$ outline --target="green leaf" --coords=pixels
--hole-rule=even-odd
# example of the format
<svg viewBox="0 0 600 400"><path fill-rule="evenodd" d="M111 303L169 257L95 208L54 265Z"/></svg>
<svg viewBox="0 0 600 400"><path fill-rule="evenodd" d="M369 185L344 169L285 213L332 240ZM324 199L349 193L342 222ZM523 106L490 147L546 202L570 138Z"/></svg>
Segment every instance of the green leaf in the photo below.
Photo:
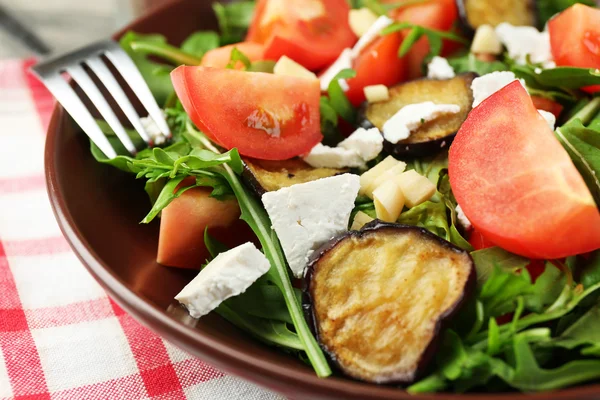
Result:
<svg viewBox="0 0 600 400"><path fill-rule="evenodd" d="M156 200L151 210L141 222L142 223L149 223L173 200L178 197L186 191L190 189L196 185L187 186L176 190L177 186L185 179L185 176L181 176L176 178L169 180L164 186Z"/></svg>
<svg viewBox="0 0 600 400"><path fill-rule="evenodd" d="M432 29L426 27L405 22L397 22L385 28L381 31L381 35L384 35L400 31L407 29L411 29L404 40L398 52L400 58L408 53L412 47L423 35L427 36L430 46L429 52L424 59L428 60L440 54L442 47L442 40L445 39L461 43L466 45L470 43L464 38L453 33L449 32Z"/></svg>
<svg viewBox="0 0 600 400"><path fill-rule="evenodd" d="M481 76L490 73L498 71L505 71L509 70L509 66L499 61L488 62L477 59L476 55L470 52L463 55L451 57L448 58L448 62L453 68L456 74L466 73L467 72L474 72Z"/></svg>
<svg viewBox="0 0 600 400"><path fill-rule="evenodd" d="M588 288L599 283L600 281L600 250L596 250L591 254L589 258L584 265L581 271L580 276L580 281L584 288Z"/></svg>
<svg viewBox="0 0 600 400"><path fill-rule="evenodd" d="M211 235L210 235L208 230L208 226L205 228L203 241L210 255L213 259L218 255L229 250L227 246L216 239Z"/></svg>
<svg viewBox="0 0 600 400"><path fill-rule="evenodd" d="M321 131L324 137L322 141L324 145L335 147L339 142L343 140L343 137L337 128L338 124L338 115L335 109L331 105L329 100L326 96L321 96L320 101L320 115Z"/></svg>
<svg viewBox="0 0 600 400"><path fill-rule="evenodd" d="M547 262L544 271L536 280L530 294L524 296L526 307L529 310L536 312L542 312L546 306L553 303L559 296L567 283L567 281L565 273L549 262Z"/></svg>
<svg viewBox="0 0 600 400"><path fill-rule="evenodd" d="M193 33L182 43L181 47L181 51L192 55L196 57L201 57L207 52L220 46L220 40L219 36L216 32L210 31L199 31Z"/></svg>
<svg viewBox="0 0 600 400"><path fill-rule="evenodd" d="M517 297L533 292L530 275L525 268L516 273L504 270L496 266L493 270L489 278L483 283L478 298L483 304L486 316L491 317L498 317L513 311L517 308Z"/></svg>
<svg viewBox="0 0 600 400"><path fill-rule="evenodd" d="M593 352L596 353L600 347L600 307L596 304L566 329L562 332L560 336L553 340L544 344L546 346L554 346L563 347L567 349L574 349L580 347L585 347L581 349L587 353Z"/></svg>
<svg viewBox="0 0 600 400"><path fill-rule="evenodd" d="M162 105L173 91L171 80L169 75L158 72L162 68L171 69L173 68L150 60L148 54L141 53L136 51L132 48L132 43L151 45L159 46L167 44L165 37L161 35L144 35L129 31L120 39L120 45L132 59L140 71L145 81L148 85L157 102Z"/></svg>
<svg viewBox="0 0 600 400"><path fill-rule="evenodd" d="M252 62L248 68L247 69L248 72L256 72L273 73L276 62L271 60L260 60L258 61Z"/></svg>
<svg viewBox="0 0 600 400"><path fill-rule="evenodd" d="M426 32L419 26L414 26L409 32L406 36L401 45L398 51L398 56L403 57L409 52L412 47Z"/></svg>
<svg viewBox="0 0 600 400"><path fill-rule="evenodd" d="M292 324L293 322L281 290L277 286L270 284L266 284L259 281L242 294L230 300L231 305L237 309L241 310L250 315L267 319L271 319ZM296 297L299 299L301 298L301 293L299 289L294 289Z"/></svg>
<svg viewBox="0 0 600 400"><path fill-rule="evenodd" d="M139 54L143 54L145 55L159 57L177 66L182 65L201 65L201 58L188 53L166 43L157 43L145 41L141 41L132 41L130 44L132 50Z"/></svg>
<svg viewBox="0 0 600 400"><path fill-rule="evenodd" d="M520 66L514 65L510 68L518 77L529 77L538 85L544 87L554 87L564 89L580 89L581 87L600 84L600 73L597 69L591 68L563 67L559 67L548 69L544 69L539 73L535 73L536 66L531 65Z"/></svg>
<svg viewBox="0 0 600 400"><path fill-rule="evenodd" d="M226 4L215 2L212 6L218 21L221 35L221 46L243 41L246 32L252 20L255 6L255 1L239 1Z"/></svg>
<svg viewBox="0 0 600 400"><path fill-rule="evenodd" d="M496 268L512 273L514 273L524 268L530 263L529 259L511 253L499 247L491 247L485 249L474 251L471 254L476 266L478 287L481 288L490 278Z"/></svg>
<svg viewBox="0 0 600 400"><path fill-rule="evenodd" d="M598 177L600 174L600 147L598 146L600 139L600 132L584 127L580 120L577 119L555 130L556 136L570 156L573 162L582 176L591 192L597 205L600 205L600 181Z"/></svg>
<svg viewBox="0 0 600 400"><path fill-rule="evenodd" d="M344 69L337 74L331 81L328 87L329 104L335 111L341 117L347 122L354 123L356 119L356 111L346 96L339 83L339 79L348 79L356 76L356 71L349 69Z"/></svg>
<svg viewBox="0 0 600 400"><path fill-rule="evenodd" d="M236 65L238 61L241 62L246 70L251 66L251 62L247 56L240 51L237 47L233 47L230 60L226 67L226 68L231 69L235 68Z"/></svg>
<svg viewBox="0 0 600 400"><path fill-rule="evenodd" d="M449 229L446 211L446 204L439 202L427 201L402 213L397 221L403 224L417 226L424 228L438 236L439 236L447 240L449 239Z"/></svg>

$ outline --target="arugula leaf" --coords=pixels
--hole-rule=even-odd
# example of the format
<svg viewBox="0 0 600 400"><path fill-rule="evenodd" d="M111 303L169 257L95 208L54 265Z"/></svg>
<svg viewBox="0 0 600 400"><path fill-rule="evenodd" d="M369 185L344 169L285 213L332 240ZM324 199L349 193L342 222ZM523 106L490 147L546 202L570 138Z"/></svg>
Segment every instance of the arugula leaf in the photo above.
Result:
<svg viewBox="0 0 600 400"><path fill-rule="evenodd" d="M532 64L522 65L513 64L509 67L517 76L526 79L528 85L536 86L545 88L578 89L585 86L595 85L600 84L600 72L596 69L569 67L559 67L548 69L543 69L537 73L535 71L538 67Z"/></svg>
<svg viewBox="0 0 600 400"><path fill-rule="evenodd" d="M138 46L143 43L149 46L162 46L167 44L166 38L161 35L144 35L129 31L120 39L120 44L123 49L132 59L140 71L145 81L148 85L157 102L162 105L173 91L171 80L169 74L164 72L170 72L173 68L167 65L151 61L148 54L141 53L133 49L132 44L134 41Z"/></svg>
<svg viewBox="0 0 600 400"><path fill-rule="evenodd" d="M395 23L383 29L380 35L384 35L408 29L410 29L398 51L399 57L404 57L410 50L415 43L423 36L427 37L430 49L424 60L427 61L440 54L442 47L442 40L444 39L453 41L468 45L469 43L466 39L453 33L449 32L441 31L405 22L398 22L400 23Z"/></svg>
<svg viewBox="0 0 600 400"><path fill-rule="evenodd" d="M597 205L600 205L600 181L598 177L600 173L600 132L585 127L578 118L555 130L555 134L571 158L586 183L592 194Z"/></svg>
<svg viewBox="0 0 600 400"><path fill-rule="evenodd" d="M251 66L251 62L247 56L236 47L233 47L230 60L226 67L228 69L234 69L238 61L242 63L244 67L245 71L246 70Z"/></svg>
<svg viewBox="0 0 600 400"><path fill-rule="evenodd" d="M343 140L343 137L337 128L338 124L338 115L335 109L331 105L329 98L325 96L321 96L320 101L320 118L321 130L323 137L322 144L333 147Z"/></svg>
<svg viewBox="0 0 600 400"><path fill-rule="evenodd" d="M236 43L243 41L246 32L252 20L255 6L255 1L239 1L226 4L215 2L212 5L214 11L217 18L221 34L221 45Z"/></svg>
<svg viewBox="0 0 600 400"><path fill-rule="evenodd" d="M498 268L503 271L514 273L523 269L530 263L529 259L511 253L499 247L492 247L470 252L476 266L477 278L477 283L480 288L490 279L495 269Z"/></svg>
<svg viewBox="0 0 600 400"><path fill-rule="evenodd" d="M212 31L198 31L191 34L181 45L181 51L192 55L197 57L201 57L207 52L220 46L220 40L219 36L216 32Z"/></svg>
<svg viewBox="0 0 600 400"><path fill-rule="evenodd" d="M271 60L261 60L251 63L250 65L247 69L248 72L256 72L273 73L276 62Z"/></svg>
<svg viewBox="0 0 600 400"><path fill-rule="evenodd" d="M200 65L202 59L194 55L188 53L166 43L157 43L145 41L132 41L130 44L132 50L136 53L151 56L156 56L164 59L175 65Z"/></svg>
<svg viewBox="0 0 600 400"><path fill-rule="evenodd" d="M329 104L338 115L348 122L354 123L356 119L356 111L346 96L340 85L339 80L352 78L356 76L356 71L349 69L344 69L337 74L331 81L328 87Z"/></svg>
<svg viewBox="0 0 600 400"><path fill-rule="evenodd" d="M590 256L581 270L580 277L580 282L584 288L588 288L600 282L600 250L595 250Z"/></svg>
<svg viewBox="0 0 600 400"><path fill-rule="evenodd" d="M446 205L440 202L427 201L402 213L397 221L402 224L417 226L424 228L438 236L439 236L447 240L449 239L449 229L446 211Z"/></svg>
<svg viewBox="0 0 600 400"><path fill-rule="evenodd" d="M216 239L211 235L210 235L208 231L208 227L206 227L204 233L203 241L210 255L213 259L218 255L229 250L227 246Z"/></svg>
<svg viewBox="0 0 600 400"><path fill-rule="evenodd" d="M490 73L498 71L505 71L509 70L509 66L500 61L494 61L490 62L478 60L475 54L469 52L460 56L449 57L448 62L457 74L469 72L474 72L481 76Z"/></svg>
<svg viewBox="0 0 600 400"><path fill-rule="evenodd" d="M539 22L539 26L544 26L551 17L560 12L568 8L577 3L582 3L593 7L595 4L594 0L537 0L535 6L537 10Z"/></svg>
<svg viewBox="0 0 600 400"><path fill-rule="evenodd" d="M569 349L581 348L581 354L597 354L600 349L600 307L596 304L589 309L589 310L562 332L560 336L549 342L543 345L548 347L553 346L563 347Z"/></svg>

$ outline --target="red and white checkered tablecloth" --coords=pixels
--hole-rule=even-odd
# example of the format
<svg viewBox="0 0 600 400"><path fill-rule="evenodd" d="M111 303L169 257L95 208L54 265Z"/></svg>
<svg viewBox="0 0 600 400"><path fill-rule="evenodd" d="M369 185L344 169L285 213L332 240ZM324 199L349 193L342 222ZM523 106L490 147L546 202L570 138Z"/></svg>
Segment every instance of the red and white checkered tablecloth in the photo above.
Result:
<svg viewBox="0 0 600 400"><path fill-rule="evenodd" d="M46 194L43 166L43 153L45 129L49 121L54 101L44 87L27 72L32 60L0 61L0 399L218 399L280 399L280 397L237 378L228 376L163 340L138 323L111 300L84 268L68 246L56 223Z"/></svg>

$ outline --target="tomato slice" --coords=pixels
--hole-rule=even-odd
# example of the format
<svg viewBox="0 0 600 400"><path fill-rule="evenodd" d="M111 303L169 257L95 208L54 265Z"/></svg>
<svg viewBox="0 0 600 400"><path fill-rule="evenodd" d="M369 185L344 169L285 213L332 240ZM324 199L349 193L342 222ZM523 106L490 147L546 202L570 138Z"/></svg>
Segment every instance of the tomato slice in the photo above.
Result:
<svg viewBox="0 0 600 400"><path fill-rule="evenodd" d="M356 77L347 80L349 89L345 94L353 105L357 106L365 100L363 88L370 85L383 84L387 86L391 86L406 79L406 59L398 57L398 50L402 41L402 33L396 33L379 37L362 51L353 64L353 68L356 72Z"/></svg>
<svg viewBox="0 0 600 400"><path fill-rule="evenodd" d="M548 26L550 37L552 54L557 65L562 66L569 66L587 68L600 68L600 9L591 7L577 3L550 20ZM592 93L600 90L600 85L594 85L584 89Z"/></svg>
<svg viewBox="0 0 600 400"><path fill-rule="evenodd" d="M229 63L231 59L231 53L234 47L244 54L252 62L262 60L264 59L264 46L251 42L243 42L229 45L208 51L203 57L201 65L206 67L225 68ZM243 69L243 64L239 61L234 68L239 69Z"/></svg>
<svg viewBox="0 0 600 400"><path fill-rule="evenodd" d="M240 154L259 159L274 160L283 160L306 153L322 140L319 105L320 97L320 86L318 80L256 72L250 72L202 67L180 66L171 73L174 88L186 111L192 120L200 129L227 149L237 148Z"/></svg>
<svg viewBox="0 0 600 400"><path fill-rule="evenodd" d="M472 229L469 238L469 242L475 250L480 250L495 246L495 244L482 235L481 232L476 229Z"/></svg>
<svg viewBox="0 0 600 400"><path fill-rule="evenodd" d="M350 27L348 20L349 6L346 0L259 0L256 9L253 20L249 29L247 40L257 42L265 45L265 58L276 60L285 55L311 70L318 70L332 63L338 56L344 48L351 47L357 39Z"/></svg>
<svg viewBox="0 0 600 400"><path fill-rule="evenodd" d="M539 96L531 96L534 106L539 109L549 112L555 115L556 118L558 118L563 110L563 106L559 103L547 98Z"/></svg>
<svg viewBox="0 0 600 400"><path fill-rule="evenodd" d="M392 15L395 20L402 22L407 22L433 29L444 31L450 31L454 25L458 18L458 11L455 0L432 0L422 3L418 3L408 6L399 8L393 11ZM422 76L422 65L424 60L430 49L429 42L426 37L423 37L414 44L409 52L406 56L408 65L408 73L410 80ZM456 50L461 46L458 43L444 40L443 45L442 55L448 54ZM405 30L404 35L409 33Z"/></svg>
<svg viewBox="0 0 600 400"><path fill-rule="evenodd" d="M600 214L589 190L571 160L533 104L529 95L519 82L515 81L491 96L470 112L455 138L449 152L449 173L454 195L474 227L492 242L507 250L530 258L545 259L554 259L582 253L600 248Z"/></svg>

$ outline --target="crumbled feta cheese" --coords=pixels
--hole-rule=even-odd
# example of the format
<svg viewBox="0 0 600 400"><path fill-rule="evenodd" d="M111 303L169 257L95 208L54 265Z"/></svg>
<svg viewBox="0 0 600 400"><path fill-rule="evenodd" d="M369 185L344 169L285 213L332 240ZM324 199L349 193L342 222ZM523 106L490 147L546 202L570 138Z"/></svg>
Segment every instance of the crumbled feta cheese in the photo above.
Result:
<svg viewBox="0 0 600 400"><path fill-rule="evenodd" d="M369 8L364 7L359 9L351 9L349 12L348 20L351 30L355 33L357 37L363 36L378 18L376 14L372 12Z"/></svg>
<svg viewBox="0 0 600 400"><path fill-rule="evenodd" d="M411 132L417 129L423 124L446 114L455 114L460 112L460 106L453 104L437 104L430 101L422 103L410 104L402 108L387 121L385 123L383 127L383 132L385 139L389 142L394 144L409 137Z"/></svg>
<svg viewBox="0 0 600 400"><path fill-rule="evenodd" d="M472 53L486 54L490 54L497 55L502 53L502 45L494 29L491 25L485 24L478 27L475 33L470 49Z"/></svg>
<svg viewBox="0 0 600 400"><path fill-rule="evenodd" d="M347 48L342 51L337 59L319 78L322 91L327 91L328 87L330 83L341 70L352 68L352 50L349 48Z"/></svg>
<svg viewBox="0 0 600 400"><path fill-rule="evenodd" d="M448 62L446 58L435 56L428 65L428 78L433 79L450 79L455 77L455 73L453 69Z"/></svg>
<svg viewBox="0 0 600 400"><path fill-rule="evenodd" d="M462 227L466 230L467 230L471 229L472 225L471 223L464 213L464 212L460 206L461 205L457 205L456 210L456 216L458 221Z"/></svg>
<svg viewBox="0 0 600 400"><path fill-rule="evenodd" d="M272 226L277 234L291 270L295 277L299 278L303 276L309 257L313 251L330 239L346 231L348 226L350 216L360 185L360 179L358 175L344 174L295 185L266 193L262 197L262 201L272 222Z"/></svg>
<svg viewBox="0 0 600 400"><path fill-rule="evenodd" d="M220 254L214 259L188 284L174 298L185 306L192 317L197 318L207 314L216 308L225 300L231 297L236 296L244 292L259 278L269 270L270 264L266 257L252 243L248 242L226 252Z"/></svg>
<svg viewBox="0 0 600 400"><path fill-rule="evenodd" d="M510 83L517 79L514 73L509 71L497 71L475 78L472 82L471 87L474 99L472 108L474 108L487 98ZM523 80L520 80L521 84L526 88Z"/></svg>
<svg viewBox="0 0 600 400"><path fill-rule="evenodd" d="M284 55L278 60L273 69L273 73L276 75L294 76L309 79L317 79L316 75L298 63L288 57Z"/></svg>
<svg viewBox="0 0 600 400"><path fill-rule="evenodd" d="M338 147L329 147L320 143L311 149L310 153L304 157L304 161L314 168L364 168L365 162L356 151Z"/></svg>
<svg viewBox="0 0 600 400"><path fill-rule="evenodd" d="M352 58L358 57L363 50L372 42L380 36L380 32L385 28L395 22L390 18L386 16L380 16L369 28L367 32L363 35L360 38L353 48L351 54Z"/></svg>
<svg viewBox="0 0 600 400"><path fill-rule="evenodd" d="M350 136L338 144L338 147L356 152L365 162L374 159L380 154L383 149L383 137L377 128L372 128L367 130L363 128L359 128L350 135Z"/></svg>
<svg viewBox="0 0 600 400"><path fill-rule="evenodd" d="M368 102L371 103L380 102L389 100L389 90L386 85L380 84L372 85L364 87L363 91Z"/></svg>
<svg viewBox="0 0 600 400"><path fill-rule="evenodd" d="M552 131L556 130L555 129L556 118L554 114L551 113L544 110L538 110L541 116L545 119Z"/></svg>
<svg viewBox="0 0 600 400"><path fill-rule="evenodd" d="M535 64L540 63L547 63L553 60L550 44L550 39L548 31L539 32L536 28L527 26L514 26L505 22L498 25L495 29L497 36L507 49L509 56L522 65L526 64L528 55L530 57L530 61Z"/></svg>
<svg viewBox="0 0 600 400"><path fill-rule="evenodd" d="M164 134L154 120L149 116L145 117L141 117L140 121L147 134L148 134L154 145L160 145L164 144L167 140L168 136ZM161 110L165 118L166 116L165 111Z"/></svg>

